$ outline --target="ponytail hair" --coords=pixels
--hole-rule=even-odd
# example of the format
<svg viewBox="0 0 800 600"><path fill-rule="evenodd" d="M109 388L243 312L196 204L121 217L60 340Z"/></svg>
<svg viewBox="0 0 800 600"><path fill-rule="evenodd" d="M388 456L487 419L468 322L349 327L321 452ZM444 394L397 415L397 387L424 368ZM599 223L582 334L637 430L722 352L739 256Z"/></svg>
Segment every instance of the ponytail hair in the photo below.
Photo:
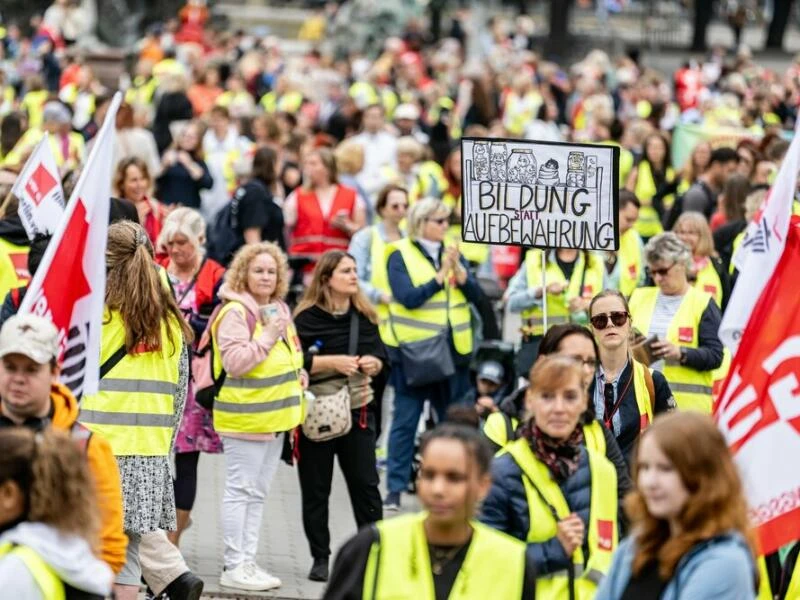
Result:
<svg viewBox="0 0 800 600"><path fill-rule="evenodd" d="M106 254L107 279L106 283L105 302L108 309L120 311L126 332L125 345L129 352L141 344L150 350L160 350L162 345L161 334L161 324L176 318L187 344L193 340L193 333L183 318L170 289L160 278L154 259L153 247L145 231L141 226L130 221L120 221L110 226ZM167 326L167 337L174 353L177 341L172 339L172 330Z"/></svg>
<svg viewBox="0 0 800 600"><path fill-rule="evenodd" d="M77 444L65 433L49 428L42 432L35 432L25 427L14 427L0 430L0 482L13 481L18 485L25 501L25 520L50 525L61 533L75 535L84 539L96 550L99 545L99 527L97 503L94 483L88 467L88 462Z"/></svg>

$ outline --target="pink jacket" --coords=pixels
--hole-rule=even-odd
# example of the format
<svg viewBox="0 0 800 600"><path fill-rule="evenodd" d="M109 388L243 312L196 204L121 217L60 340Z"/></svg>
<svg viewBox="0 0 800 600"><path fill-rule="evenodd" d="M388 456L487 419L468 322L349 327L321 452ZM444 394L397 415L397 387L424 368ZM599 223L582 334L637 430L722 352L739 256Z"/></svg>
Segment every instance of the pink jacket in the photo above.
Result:
<svg viewBox="0 0 800 600"><path fill-rule="evenodd" d="M245 316L238 310L230 310L222 318L215 331L217 343L220 351L223 367L229 376L240 377L249 372L266 358L277 340L264 329L259 337L253 338ZM260 311L256 300L247 292L238 293L229 289L226 283L219 289L219 297L223 302L236 301L244 305L248 311L260 319ZM233 434L228 433L224 435L241 439L258 440L274 439L275 434ZM291 310L283 301L277 301L284 316L291 321Z"/></svg>

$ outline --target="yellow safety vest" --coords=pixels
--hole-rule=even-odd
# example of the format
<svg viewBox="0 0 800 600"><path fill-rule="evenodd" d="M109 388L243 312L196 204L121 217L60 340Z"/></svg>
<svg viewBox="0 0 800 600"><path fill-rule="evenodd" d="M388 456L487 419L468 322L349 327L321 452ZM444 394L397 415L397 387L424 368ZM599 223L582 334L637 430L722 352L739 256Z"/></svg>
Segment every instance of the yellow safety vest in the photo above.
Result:
<svg viewBox="0 0 800 600"><path fill-rule="evenodd" d="M617 477L614 465L603 455L587 447L591 477L590 521L588 525L588 557L584 553L583 547L578 547L572 555L575 576L574 585L576 600L588 600L594 597L597 586L610 569L612 555L618 544L618 512ZM542 543L556 536L558 520L568 517L572 512L558 484L552 479L549 469L534 456L527 439L520 439L508 445L507 449L522 471L522 479L528 503L530 526L526 542L531 543ZM542 575L537 578L536 598L540 600L562 600L569 597L569 574L565 571Z"/></svg>
<svg viewBox="0 0 800 600"><path fill-rule="evenodd" d="M619 173L619 187L623 189L634 165L634 158L633 154L619 143L612 140L607 140L602 142L598 142L602 145L616 147L620 149Z"/></svg>
<svg viewBox="0 0 800 600"><path fill-rule="evenodd" d="M27 265L30 246L15 245L4 238L0 238L0 296L4 299L10 290L16 288L26 285L30 281L30 276Z"/></svg>
<svg viewBox="0 0 800 600"><path fill-rule="evenodd" d="M580 297L592 298L603 289L604 271L605 267L602 261L590 254L589 264L585 266L584 253L580 250L566 293L557 295L547 293L548 326L570 322L572 317L569 311L568 304L571 299ZM544 335L544 314L540 307L534 306L522 312L523 325L522 329L525 334L539 336ZM526 255L524 267L527 271L528 287L538 287L542 280L541 262L542 250L532 248ZM546 280L548 285L553 282L564 283L568 280L555 260L546 262ZM581 290L581 280L583 279L583 285Z"/></svg>
<svg viewBox="0 0 800 600"><path fill-rule="evenodd" d="M620 237L620 244L617 256L620 270L619 285L619 290L625 297L629 297L638 286L641 280L643 258L642 253L643 247L641 237L634 227Z"/></svg>
<svg viewBox="0 0 800 600"><path fill-rule="evenodd" d="M59 99L67 104L74 107L74 105L78 98L81 92L75 83L70 83L61 90L59 94ZM90 102L89 103L89 112L94 114L96 98L93 93L89 93Z"/></svg>
<svg viewBox="0 0 800 600"><path fill-rule="evenodd" d="M299 376L304 363L299 339L293 324L288 324L285 337L277 341L265 359L247 373L238 377L226 376L213 409L214 429L220 433L269 433L289 431L303 422L305 415L305 399ZM212 334L216 331L223 318L229 311L234 310L244 313L247 309L240 302L230 301L222 308L212 326ZM212 335L214 378L219 378L222 371L222 359L216 335ZM257 319L252 339L260 339L263 329L263 324Z"/></svg>
<svg viewBox="0 0 800 600"><path fill-rule="evenodd" d="M769 577L764 556L760 555L759 556L757 561L759 574L759 588L757 596L757 600L774 600L774 595L771 588ZM792 596L786 595L787 600L794 597ZM800 589L798 589L798 593L800 593Z"/></svg>
<svg viewBox="0 0 800 600"><path fill-rule="evenodd" d="M34 129L41 127L43 119L44 106L51 94L48 90L29 91L24 95L19 108L27 112L28 118L28 129Z"/></svg>
<svg viewBox="0 0 800 600"><path fill-rule="evenodd" d="M100 381L98 393L82 397L79 421L92 431L101 435L109 442L115 456L169 456L174 425L174 399L179 383L179 365L184 343L181 327L176 318L171 317L168 323L161 323L161 349L128 352ZM118 351L125 343L126 329L119 312L105 308L101 336L101 365Z"/></svg>
<svg viewBox="0 0 800 600"><path fill-rule="evenodd" d="M503 124L508 132L516 137L523 135L528 124L534 120L539 109L542 103L542 96L537 92L531 91L520 97L517 93L513 92L508 95L503 110Z"/></svg>
<svg viewBox="0 0 800 600"><path fill-rule="evenodd" d="M0 94L0 116L4 116L12 111L14 107L14 102L16 98L16 94L14 89L11 85L2 86L2 94Z"/></svg>
<svg viewBox="0 0 800 600"><path fill-rule="evenodd" d="M125 101L132 106L148 106L152 104L155 93L158 87L158 82L154 76L146 79L142 76L137 76L134 80L133 85L125 92Z"/></svg>
<svg viewBox="0 0 800 600"><path fill-rule="evenodd" d="M502 449L496 455L504 453L503 448L516 439L514 435L519 424L518 419L509 417L501 412L496 412L489 415L484 424L483 434ZM606 447L605 436L600 421L595 420L591 423L583 426L584 440L585 445L601 455L606 455Z"/></svg>
<svg viewBox="0 0 800 600"><path fill-rule="evenodd" d="M85 142L83 136L76 132L68 132L67 156L63 152L59 135L49 135L49 144L58 168L73 168L82 164L85 158ZM45 132L39 128L27 130L5 158L3 163L8 166L22 165L23 155L28 151L33 149L43 137Z"/></svg>
<svg viewBox="0 0 800 600"><path fill-rule="evenodd" d="M785 596L786 600L794 600L800 597L800 560L795 565L786 594Z"/></svg>
<svg viewBox="0 0 800 600"><path fill-rule="evenodd" d="M153 77L160 83L165 76L174 75L181 75L185 74L186 70L180 62L172 58L165 58L155 64L152 70Z"/></svg>
<svg viewBox="0 0 800 600"><path fill-rule="evenodd" d="M290 91L278 97L276 92L272 91L264 95L261 99L260 104L267 113L283 112L287 113L294 114L299 110L302 105L303 99L302 93L295 91Z"/></svg>
<svg viewBox="0 0 800 600"><path fill-rule="evenodd" d="M634 392L640 417L640 432L644 432L652 422L654 417L652 404L646 381L645 370L649 368L637 361L632 359L633 366L634 388Z"/></svg>
<svg viewBox="0 0 800 600"><path fill-rule="evenodd" d="M722 307L723 292L721 280L710 258L707 263L697 274L694 286L698 291L704 292L712 296L718 307Z"/></svg>
<svg viewBox="0 0 800 600"><path fill-rule="evenodd" d="M252 100L251 96L247 91L234 92L229 90L220 94L215 101L215 105L225 107L227 107L240 101L248 105Z"/></svg>
<svg viewBox="0 0 800 600"><path fill-rule="evenodd" d="M432 160L424 160L419 167L419 173L422 186L422 194L426 197L432 197L441 198L448 186L448 183L441 166L436 162Z"/></svg>
<svg viewBox="0 0 800 600"><path fill-rule="evenodd" d="M425 512L395 518L377 523L380 539L372 544L365 571L362 599L367 600L411 599L418 600L435 600L434 584L428 547L424 530ZM449 595L449 600L465 600L499 598L510 600L521 598L524 584L526 546L523 542L472 520L473 535L464 560Z"/></svg>
<svg viewBox="0 0 800 600"><path fill-rule="evenodd" d="M390 327L384 342L387 346L397 347L399 342L407 343L432 338L449 325L455 349L461 355L471 354L473 347L473 338L470 309L466 298L461 290L446 279L444 287L418 308L410 309L393 300L389 306ZM430 262L408 237L389 246L386 251L387 259L395 252L400 252L414 287L425 285L436 276L436 271Z"/></svg>
<svg viewBox="0 0 800 600"><path fill-rule="evenodd" d="M377 92L373 86L367 82L361 81L355 81L350 87L348 91L348 96L354 100L358 108L362 110L368 106L379 103L379 97Z"/></svg>
<svg viewBox="0 0 800 600"><path fill-rule="evenodd" d="M635 189L635 193L641 204L639 215L635 227L642 237L649 238L661 233L663 229L659 215L652 203L653 197L658 193L650 165L647 161L641 161L638 166L638 170ZM664 207L669 207L674 201L674 196L670 195L663 198ZM668 168L666 174L666 181L671 181L675 178L673 168Z"/></svg>
<svg viewBox="0 0 800 600"><path fill-rule="evenodd" d="M732 245L732 249L731 258L729 266L729 272L732 276L736 269L733 258L734 258L745 237L746 230L744 230L735 237Z"/></svg>
<svg viewBox="0 0 800 600"><path fill-rule="evenodd" d="M9 542L0 545L0 558L8 556L15 556L22 561L39 589L41 596L47 600L65 600L66 594L64 584L53 568L32 548L22 545L15 545Z"/></svg>
<svg viewBox="0 0 800 600"><path fill-rule="evenodd" d="M711 414L712 402L712 394L713 371L700 371L676 364L667 363L664 367L663 373L669 384L679 409L698 411L707 414ZM677 312L669 326L666 338L672 344L688 348L698 348L698 335L699 323L711 297L707 294L690 287L684 297ZM657 287L637 288L631 297L629 304L633 320L633 326L647 336L659 291Z"/></svg>
<svg viewBox="0 0 800 600"><path fill-rule="evenodd" d="M373 224L371 234L370 260L371 272L370 283L376 289L386 294L391 295L391 288L389 282L386 258L387 256L386 252L387 244L381 236L377 226ZM387 339L390 334L388 320L389 310L387 305L380 303L376 303L375 307L379 318L379 331L382 339Z"/></svg>
<svg viewBox="0 0 800 600"><path fill-rule="evenodd" d="M470 263L474 265L482 265L489 259L490 253L490 245L473 242L465 242L462 238L462 224L457 223L449 226L445 239L445 245L456 245L464 258Z"/></svg>

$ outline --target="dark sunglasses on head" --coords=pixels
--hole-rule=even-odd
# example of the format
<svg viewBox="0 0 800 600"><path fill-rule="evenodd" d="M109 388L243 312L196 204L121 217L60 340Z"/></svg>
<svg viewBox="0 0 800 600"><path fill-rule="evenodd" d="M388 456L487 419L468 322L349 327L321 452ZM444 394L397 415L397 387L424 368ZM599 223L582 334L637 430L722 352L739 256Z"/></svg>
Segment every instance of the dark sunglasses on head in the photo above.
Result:
<svg viewBox="0 0 800 600"><path fill-rule="evenodd" d="M628 321L629 313L624 311L612 311L614 312L599 314L591 317L590 320L593 328L600 330L604 329L608 326L609 320L616 327L621 327Z"/></svg>
<svg viewBox="0 0 800 600"><path fill-rule="evenodd" d="M442 218L435 218L437 219L432 218L428 218L427 221L435 223L441 225L448 222L449 218L448 217L444 217Z"/></svg>

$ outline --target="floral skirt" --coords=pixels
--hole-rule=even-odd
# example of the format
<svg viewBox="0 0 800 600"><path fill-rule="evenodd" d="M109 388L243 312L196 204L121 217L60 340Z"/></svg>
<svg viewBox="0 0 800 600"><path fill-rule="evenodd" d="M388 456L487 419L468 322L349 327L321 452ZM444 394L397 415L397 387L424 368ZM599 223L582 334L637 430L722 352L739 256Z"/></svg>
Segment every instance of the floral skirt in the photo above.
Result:
<svg viewBox="0 0 800 600"><path fill-rule="evenodd" d="M174 450L177 453L197 452L222 453L222 441L214 429L213 424L212 413L195 402L194 384L190 383L188 394L182 419L176 436Z"/></svg>

